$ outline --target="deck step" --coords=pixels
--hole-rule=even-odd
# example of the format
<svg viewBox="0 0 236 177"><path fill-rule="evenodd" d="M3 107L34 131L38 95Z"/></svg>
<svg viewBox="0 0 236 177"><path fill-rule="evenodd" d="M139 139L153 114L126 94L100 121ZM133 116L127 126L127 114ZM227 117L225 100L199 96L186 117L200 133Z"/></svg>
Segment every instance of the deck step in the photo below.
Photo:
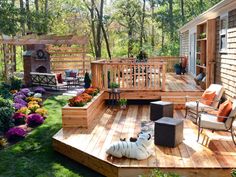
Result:
<svg viewBox="0 0 236 177"><path fill-rule="evenodd" d="M161 100L163 101L172 102L174 103L174 108L177 109L184 109L185 107L185 103L186 101L185 96L161 96ZM202 97L200 96L191 96L186 100L191 101L195 101L200 99Z"/></svg>

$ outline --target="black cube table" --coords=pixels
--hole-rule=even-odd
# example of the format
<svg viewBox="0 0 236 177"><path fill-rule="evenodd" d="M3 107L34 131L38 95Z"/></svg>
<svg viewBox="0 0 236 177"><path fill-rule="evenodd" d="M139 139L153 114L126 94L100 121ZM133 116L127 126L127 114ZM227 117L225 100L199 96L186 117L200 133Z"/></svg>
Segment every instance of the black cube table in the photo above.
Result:
<svg viewBox="0 0 236 177"><path fill-rule="evenodd" d="M156 121L155 120L154 137L154 141L155 145L158 145L170 147L175 147L183 141L183 120L166 117L164 117L160 119Z"/></svg>
<svg viewBox="0 0 236 177"><path fill-rule="evenodd" d="M151 102L150 105L150 120L154 121L159 119L163 117L173 117L173 104L172 102L158 101L154 101L156 102Z"/></svg>

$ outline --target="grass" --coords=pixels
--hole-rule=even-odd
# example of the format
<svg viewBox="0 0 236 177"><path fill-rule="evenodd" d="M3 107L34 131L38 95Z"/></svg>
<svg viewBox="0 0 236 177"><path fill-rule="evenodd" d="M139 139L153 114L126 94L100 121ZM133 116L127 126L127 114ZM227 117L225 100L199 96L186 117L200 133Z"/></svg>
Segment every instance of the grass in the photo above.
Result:
<svg viewBox="0 0 236 177"><path fill-rule="evenodd" d="M31 177L69 177L90 177L94 176L99 177L103 176L82 165L73 161L66 157L54 151L52 147L52 137L61 127L61 107L66 104L66 97L60 96L55 96L53 97L49 97L44 103L45 108L49 111L49 116L46 120L44 124L37 128L32 131L26 138L26 139L5 149L0 151L0 177L24 177L22 176Z"/></svg>

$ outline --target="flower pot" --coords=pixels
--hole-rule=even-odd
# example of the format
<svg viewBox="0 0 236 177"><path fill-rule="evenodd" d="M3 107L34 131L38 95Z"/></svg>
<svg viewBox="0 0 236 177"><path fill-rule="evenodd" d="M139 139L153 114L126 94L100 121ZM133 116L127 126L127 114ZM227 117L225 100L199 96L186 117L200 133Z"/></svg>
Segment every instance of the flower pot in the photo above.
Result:
<svg viewBox="0 0 236 177"><path fill-rule="evenodd" d="M112 88L112 92L118 92L118 88Z"/></svg>
<svg viewBox="0 0 236 177"><path fill-rule="evenodd" d="M181 73L181 68L179 67L175 67L175 71L177 75L180 75Z"/></svg>
<svg viewBox="0 0 236 177"><path fill-rule="evenodd" d="M120 109L124 109L122 110L126 109L126 105L120 105Z"/></svg>

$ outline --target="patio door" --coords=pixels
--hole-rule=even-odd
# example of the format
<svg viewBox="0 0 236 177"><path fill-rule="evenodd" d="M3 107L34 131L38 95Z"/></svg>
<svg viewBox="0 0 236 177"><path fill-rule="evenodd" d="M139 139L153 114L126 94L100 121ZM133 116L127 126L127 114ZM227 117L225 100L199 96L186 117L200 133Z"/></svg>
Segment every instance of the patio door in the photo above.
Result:
<svg viewBox="0 0 236 177"><path fill-rule="evenodd" d="M189 44L190 44L189 48L190 54L189 53L190 57L188 58L190 58L189 65L190 63L189 68L189 70L191 74L195 76L196 74L196 30L192 30L191 32L190 30L190 40Z"/></svg>

